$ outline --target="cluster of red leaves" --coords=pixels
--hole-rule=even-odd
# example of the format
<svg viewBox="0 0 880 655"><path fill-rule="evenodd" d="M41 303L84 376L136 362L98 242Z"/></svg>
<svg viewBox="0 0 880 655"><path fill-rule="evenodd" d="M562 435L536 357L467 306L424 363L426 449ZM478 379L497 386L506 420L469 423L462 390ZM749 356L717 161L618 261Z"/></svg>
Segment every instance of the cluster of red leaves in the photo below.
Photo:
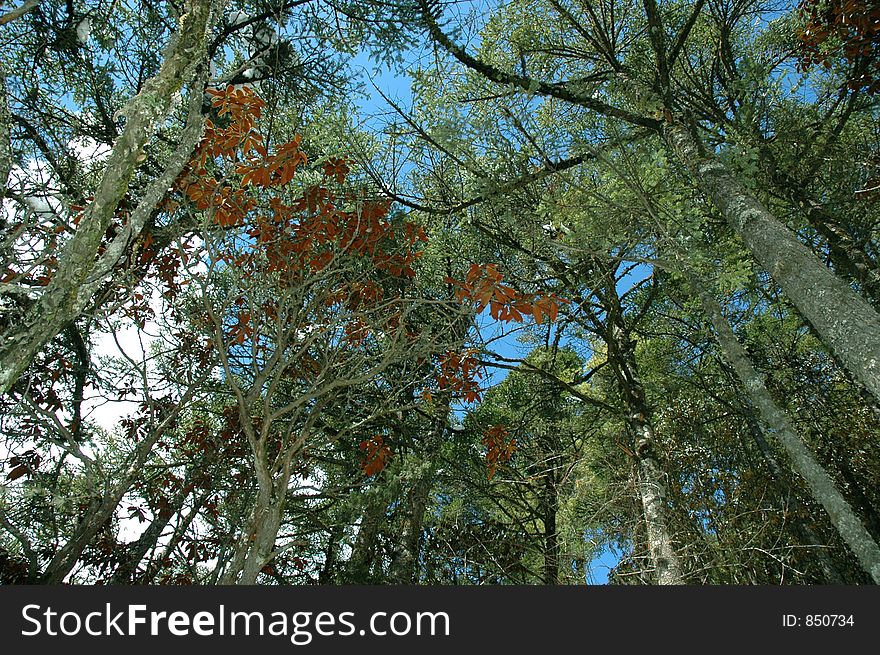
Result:
<svg viewBox="0 0 880 655"><path fill-rule="evenodd" d="M365 475L370 476L376 475L384 469L392 456L392 452L390 448L385 442L381 435L375 435L369 439L362 441L359 447L361 451L364 451L364 456L361 463L361 469Z"/></svg>
<svg viewBox="0 0 880 655"><path fill-rule="evenodd" d="M207 120L202 142L197 150L195 161L199 164L199 169L204 169L209 156L213 158L222 157L229 159L236 159L236 151L240 148L245 156L253 151L266 155L263 137L256 128L256 119L260 118L265 102L248 87L235 88L229 84L225 90L207 89L207 93L213 96L211 101L219 117L228 117L228 124L225 128L215 125L213 121Z"/></svg>
<svg viewBox="0 0 880 655"><path fill-rule="evenodd" d="M27 475L29 477L33 475L37 470L41 464L42 458L36 451L31 449L19 454L11 456L6 463L12 468L7 475L7 480L12 481Z"/></svg>
<svg viewBox="0 0 880 655"><path fill-rule="evenodd" d="M481 366L475 349L467 349L461 353L450 351L440 357L440 371L436 378L440 390L449 390L455 398L462 399L469 403L480 401L482 390L478 382L482 375Z"/></svg>
<svg viewBox="0 0 880 655"><path fill-rule="evenodd" d="M500 424L483 430L482 445L487 449L485 456L487 464L487 473L489 481L493 478L499 465L510 460L516 449L516 440L512 439L508 440L509 432L506 426Z"/></svg>
<svg viewBox="0 0 880 655"><path fill-rule="evenodd" d="M196 209L206 212L219 227L244 227L254 247L220 253L226 263L249 275L278 274L281 285L295 285L310 275L337 265L344 268L346 258L367 258L375 271L395 277L414 278L414 262L423 254L418 243L428 240L422 228L412 223L393 224L388 218L390 202L338 197L330 185L343 185L352 168L348 159L331 157L320 167L326 181L310 186L294 198L282 198L281 191L289 184L298 168L308 163L308 158L300 149L300 136L269 151L256 125L263 103L249 88L236 89L230 86L224 91L211 91L213 105L229 124L224 128L209 122L205 136L187 170L176 183ZM375 305L382 296L382 287L372 281L352 283L339 279L333 288L323 288L328 308L337 305L353 312ZM227 336L234 343L242 344L256 332L249 312L240 312L232 318ZM369 332L361 321L346 328L347 342L356 346L362 344ZM226 172L215 177L208 173L209 165Z"/></svg>
<svg viewBox="0 0 880 655"><path fill-rule="evenodd" d="M241 182L242 186L253 185L263 188L282 187L288 184L293 178L299 166L307 164L308 158L300 149L301 137L297 134L293 140L280 146L273 154L268 154L262 146L255 148L256 156L249 156L246 161L236 166L235 172L242 176ZM242 151L245 151L246 142L242 142ZM344 175L340 182L344 181Z"/></svg>
<svg viewBox="0 0 880 655"><path fill-rule="evenodd" d="M798 34L801 45L799 67L804 71L816 64L831 68L831 58L842 57L854 68L855 76L847 82L852 90L874 94L880 92L880 4L871 0L803 0L798 9L807 22Z"/></svg>
<svg viewBox="0 0 880 655"><path fill-rule="evenodd" d="M503 283L503 276L495 264L472 264L464 282L447 277L446 282L457 287L456 296L459 302L473 302L478 312L482 311L488 306L492 317L497 320L523 322L525 316L532 316L537 324L541 324L546 316L551 321L555 321L558 313L559 304L568 302L552 294L532 294L522 293L510 286Z"/></svg>

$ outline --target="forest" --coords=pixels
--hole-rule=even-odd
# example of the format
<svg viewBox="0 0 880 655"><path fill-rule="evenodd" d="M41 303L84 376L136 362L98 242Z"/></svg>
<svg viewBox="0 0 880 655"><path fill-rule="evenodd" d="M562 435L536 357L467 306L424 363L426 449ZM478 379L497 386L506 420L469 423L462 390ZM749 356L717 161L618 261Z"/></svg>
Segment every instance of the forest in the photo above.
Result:
<svg viewBox="0 0 880 655"><path fill-rule="evenodd" d="M8 0L0 4L0 578L2 584L145 585L858 585L880 583L880 8L870 0Z"/></svg>

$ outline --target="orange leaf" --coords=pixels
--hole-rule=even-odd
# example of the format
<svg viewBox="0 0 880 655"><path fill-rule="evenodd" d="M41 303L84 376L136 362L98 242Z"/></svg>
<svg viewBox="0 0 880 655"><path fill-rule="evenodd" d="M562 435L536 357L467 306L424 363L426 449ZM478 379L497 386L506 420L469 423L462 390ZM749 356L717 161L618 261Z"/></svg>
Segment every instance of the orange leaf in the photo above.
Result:
<svg viewBox="0 0 880 655"><path fill-rule="evenodd" d="M542 322L542 311L540 306L538 303L534 303L531 307L531 310L535 320L536 324L540 325Z"/></svg>

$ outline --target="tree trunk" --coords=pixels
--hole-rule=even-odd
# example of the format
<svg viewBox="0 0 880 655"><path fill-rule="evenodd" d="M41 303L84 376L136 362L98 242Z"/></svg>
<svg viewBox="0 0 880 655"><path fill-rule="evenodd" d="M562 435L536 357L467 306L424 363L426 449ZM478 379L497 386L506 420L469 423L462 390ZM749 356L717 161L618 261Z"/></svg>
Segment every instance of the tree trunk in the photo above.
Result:
<svg viewBox="0 0 880 655"><path fill-rule="evenodd" d="M338 545L343 533L342 525L336 524L329 531L327 545L324 552L324 564L320 573L318 583L325 585L333 584L337 580L338 574L337 566L338 558Z"/></svg>
<svg viewBox="0 0 880 655"><path fill-rule="evenodd" d="M654 433L649 418L649 410L638 372L634 351L635 345L630 339L626 331L617 293L613 281L606 289L608 305L608 326L606 338L609 362L615 374L627 410L626 425L634 447L632 453L638 467L637 486L643 508L650 556L654 569L654 578L659 585L676 585L685 584L680 559L675 549L669 525L664 475L656 454Z"/></svg>
<svg viewBox="0 0 880 655"><path fill-rule="evenodd" d="M120 202L128 191L129 183L143 157L143 150L156 129L167 117L175 94L191 79L197 66L205 59L206 33L211 23L211 0L191 0L187 5L178 30L167 47L159 72L145 83L140 92L126 104L122 112L126 118L125 128L112 149L94 199L87 208L77 230L58 255L58 267L49 283L31 308L0 335L0 393L6 393L30 364L36 354L84 309L90 299L82 290L101 283L100 276L95 275L96 256ZM164 195L177 173L169 180L162 178L157 188ZM188 154L175 164L182 168L188 158ZM103 268L116 263L102 260L98 260ZM193 94L202 95L199 88Z"/></svg>
<svg viewBox="0 0 880 655"><path fill-rule="evenodd" d="M274 546L281 523L287 484L285 480L283 485L274 485L270 488L261 487L247 523L240 536L231 563L220 579L220 584L253 585L264 566L272 559Z"/></svg>
<svg viewBox="0 0 880 655"><path fill-rule="evenodd" d="M807 513L795 490L789 482L765 438L760 426L752 416L747 416L749 430L770 471L771 476L779 488L787 506L798 517L794 522L794 528L799 539L803 545L816 545L815 555L819 566L823 572L825 584L842 584L846 582L828 555L817 534L807 522L804 517Z"/></svg>
<svg viewBox="0 0 880 655"><path fill-rule="evenodd" d="M756 409L767 434L776 438L789 457L793 468L804 479L814 498L824 507L841 537L848 545L864 569L876 583L880 584L880 549L841 493L832 479L816 460L810 451L795 432L784 412L778 407L767 389L761 375L756 371L721 310L716 300L705 291L706 287L693 278L691 285L700 298L704 309L715 330L723 357L735 372Z"/></svg>
<svg viewBox="0 0 880 655"><path fill-rule="evenodd" d="M421 548L421 537L424 520L424 516L434 479L435 466L430 464L427 471L423 472L415 481L409 492L404 525L401 535L401 541L396 550L391 566L391 578L394 583L401 584L414 584L418 578L418 565Z"/></svg>
<svg viewBox="0 0 880 655"><path fill-rule="evenodd" d="M176 526L171 538L165 547L162 555L158 558L154 557L151 562L147 565L145 573L136 581L140 584L153 584L154 579L161 569L164 562L169 561L172 555L185 535L189 527L198 515L205 503L214 491L213 489L209 488L196 498L194 504L185 518Z"/></svg>
<svg viewBox="0 0 880 655"><path fill-rule="evenodd" d="M738 234L755 258L771 276L802 315L815 329L825 345L836 355L843 365L880 401L880 315L848 285L840 279L745 189L720 160L708 153L687 126L679 123L668 123L663 131L666 141L689 171L704 194L715 203L732 229Z"/></svg>
<svg viewBox="0 0 880 655"><path fill-rule="evenodd" d="M382 496L369 496L366 505L352 551L346 566L348 581L355 584L365 584L371 582L371 571L375 555L375 546L381 521L385 514L388 504Z"/></svg>
<svg viewBox="0 0 880 655"><path fill-rule="evenodd" d="M189 482L185 481L175 497L166 505L160 508L150 524L138 540L128 546L123 559L110 580L111 584L131 584L137 570L138 565L150 549L154 547L172 516L180 511L193 489Z"/></svg>
<svg viewBox="0 0 880 655"><path fill-rule="evenodd" d="M414 584L418 579L418 567L421 551L421 540L425 513L431 492L433 488L437 469L437 457L442 443L443 435L448 423L448 416L451 398L447 395L439 405L430 436L426 441L424 463L408 495L408 505L400 544L395 552L391 567L391 577L394 582L400 584Z"/></svg>
<svg viewBox="0 0 880 655"><path fill-rule="evenodd" d="M821 235L828 245L831 262L837 270L858 284L866 298L870 300L875 307L880 305L880 269L864 249L849 233L843 226L839 225L829 213L810 201L802 199L801 207L805 213L811 226Z"/></svg>
<svg viewBox="0 0 880 655"><path fill-rule="evenodd" d="M13 167L13 157L11 137L12 120L8 104L8 94L4 67L0 64L0 199L4 198L8 187L10 173ZM5 218L0 218L0 228L4 226Z"/></svg>
<svg viewBox="0 0 880 655"><path fill-rule="evenodd" d="M61 584L74 567L82 553L102 527L112 516L122 498L135 482L154 445L162 433L162 429L157 429L147 438L141 441L136 448L132 464L126 470L123 476L104 496L99 504L80 522L71 538L55 555L47 567L41 578L41 584Z"/></svg>
<svg viewBox="0 0 880 655"><path fill-rule="evenodd" d="M829 259L838 274L858 284L864 296L876 307L880 306L880 268L874 259L832 212L828 211L818 202L809 197L805 190L805 183L794 179L782 169L770 151L765 149L761 152L763 164L766 168L770 180L793 205L803 211L809 224L827 242Z"/></svg>
<svg viewBox="0 0 880 655"><path fill-rule="evenodd" d="M542 503L544 531L544 543L543 584L548 585L555 585L560 584L559 573L559 546L557 526L558 498L558 491L553 470L547 472L545 476Z"/></svg>

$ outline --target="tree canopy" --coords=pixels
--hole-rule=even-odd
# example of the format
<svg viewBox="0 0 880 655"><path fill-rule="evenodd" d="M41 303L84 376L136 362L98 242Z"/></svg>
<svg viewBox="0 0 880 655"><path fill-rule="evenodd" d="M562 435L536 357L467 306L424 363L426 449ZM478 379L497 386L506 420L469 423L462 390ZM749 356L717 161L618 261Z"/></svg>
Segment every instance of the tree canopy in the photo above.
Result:
<svg viewBox="0 0 880 655"><path fill-rule="evenodd" d="M0 568L2 583L145 584L880 584L880 10L864 0L516 0L502 1L194 0L29 0L0 10Z"/></svg>

